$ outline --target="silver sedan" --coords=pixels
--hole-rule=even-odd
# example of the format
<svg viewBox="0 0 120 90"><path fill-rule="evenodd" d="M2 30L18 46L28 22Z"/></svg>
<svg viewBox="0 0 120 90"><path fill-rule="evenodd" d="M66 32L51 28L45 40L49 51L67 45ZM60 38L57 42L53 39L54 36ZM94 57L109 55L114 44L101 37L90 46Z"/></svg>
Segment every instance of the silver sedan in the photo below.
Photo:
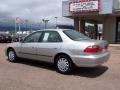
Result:
<svg viewBox="0 0 120 90"><path fill-rule="evenodd" d="M7 46L5 52L6 50L6 56L7 56L9 61L12 62L18 61L16 60L19 58L23 58L37 60L53 63L54 63L58 72L66 74L72 71L74 66L83 67L94 67L98 66L102 64L108 60L110 55L108 49L107 51L108 46L108 42L103 40L95 40L91 39L80 33L75 30L67 29L49 29L47 30L43 30L37 31L29 35L19 42L15 43L12 43Z"/></svg>

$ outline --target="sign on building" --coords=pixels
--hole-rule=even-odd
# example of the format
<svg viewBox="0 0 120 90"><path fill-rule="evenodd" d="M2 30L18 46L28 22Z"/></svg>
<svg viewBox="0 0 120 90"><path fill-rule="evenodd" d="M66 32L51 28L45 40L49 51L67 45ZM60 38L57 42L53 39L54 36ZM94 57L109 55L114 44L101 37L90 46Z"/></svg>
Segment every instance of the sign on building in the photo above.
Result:
<svg viewBox="0 0 120 90"><path fill-rule="evenodd" d="M73 13L80 12L88 12L99 11L100 7L100 0L81 0L77 2L70 2L69 5L69 12Z"/></svg>

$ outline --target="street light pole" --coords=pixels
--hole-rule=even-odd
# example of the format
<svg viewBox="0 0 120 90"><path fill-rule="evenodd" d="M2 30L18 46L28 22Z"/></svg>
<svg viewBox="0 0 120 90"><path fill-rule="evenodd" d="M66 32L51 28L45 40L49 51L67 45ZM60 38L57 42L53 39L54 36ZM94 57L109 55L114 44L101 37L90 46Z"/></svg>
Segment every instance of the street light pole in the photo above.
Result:
<svg viewBox="0 0 120 90"><path fill-rule="evenodd" d="M55 17L56 21L56 29L57 27L57 21L58 17Z"/></svg>
<svg viewBox="0 0 120 90"><path fill-rule="evenodd" d="M19 34L21 31L20 22L18 23L19 27Z"/></svg>
<svg viewBox="0 0 120 90"><path fill-rule="evenodd" d="M28 20L25 20L26 26L26 31L28 31Z"/></svg>
<svg viewBox="0 0 120 90"><path fill-rule="evenodd" d="M17 32L16 27L16 17L15 20L15 36L16 34L16 30Z"/></svg>
<svg viewBox="0 0 120 90"><path fill-rule="evenodd" d="M44 29L48 28L47 27L47 24L49 20L45 19L43 19L44 25L45 23Z"/></svg>
<svg viewBox="0 0 120 90"><path fill-rule="evenodd" d="M39 24L39 28L41 29L41 22L37 23Z"/></svg>

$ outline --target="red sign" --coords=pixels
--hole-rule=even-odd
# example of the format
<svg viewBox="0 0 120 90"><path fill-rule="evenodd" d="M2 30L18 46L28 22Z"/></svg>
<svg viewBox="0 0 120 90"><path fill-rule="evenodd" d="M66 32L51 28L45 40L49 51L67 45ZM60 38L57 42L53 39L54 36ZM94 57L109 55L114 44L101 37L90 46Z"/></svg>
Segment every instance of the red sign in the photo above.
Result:
<svg viewBox="0 0 120 90"><path fill-rule="evenodd" d="M100 0L81 0L77 2L70 2L69 5L69 12L73 13L82 12L94 12L92 11L96 12L94 11L99 11L100 7Z"/></svg>

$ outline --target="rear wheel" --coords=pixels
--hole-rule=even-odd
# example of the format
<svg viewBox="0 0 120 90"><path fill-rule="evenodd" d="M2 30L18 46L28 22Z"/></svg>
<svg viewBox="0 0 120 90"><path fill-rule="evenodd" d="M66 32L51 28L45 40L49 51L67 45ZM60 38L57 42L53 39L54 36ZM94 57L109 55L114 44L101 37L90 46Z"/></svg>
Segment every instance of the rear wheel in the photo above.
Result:
<svg viewBox="0 0 120 90"><path fill-rule="evenodd" d="M73 70L73 66L74 66L71 60L68 56L64 55L61 55L57 57L56 60L55 64L58 71L59 72L63 74L67 74L71 72Z"/></svg>
<svg viewBox="0 0 120 90"><path fill-rule="evenodd" d="M16 62L17 58L15 51L13 49L9 49L7 53L8 59L8 61L12 62Z"/></svg>

